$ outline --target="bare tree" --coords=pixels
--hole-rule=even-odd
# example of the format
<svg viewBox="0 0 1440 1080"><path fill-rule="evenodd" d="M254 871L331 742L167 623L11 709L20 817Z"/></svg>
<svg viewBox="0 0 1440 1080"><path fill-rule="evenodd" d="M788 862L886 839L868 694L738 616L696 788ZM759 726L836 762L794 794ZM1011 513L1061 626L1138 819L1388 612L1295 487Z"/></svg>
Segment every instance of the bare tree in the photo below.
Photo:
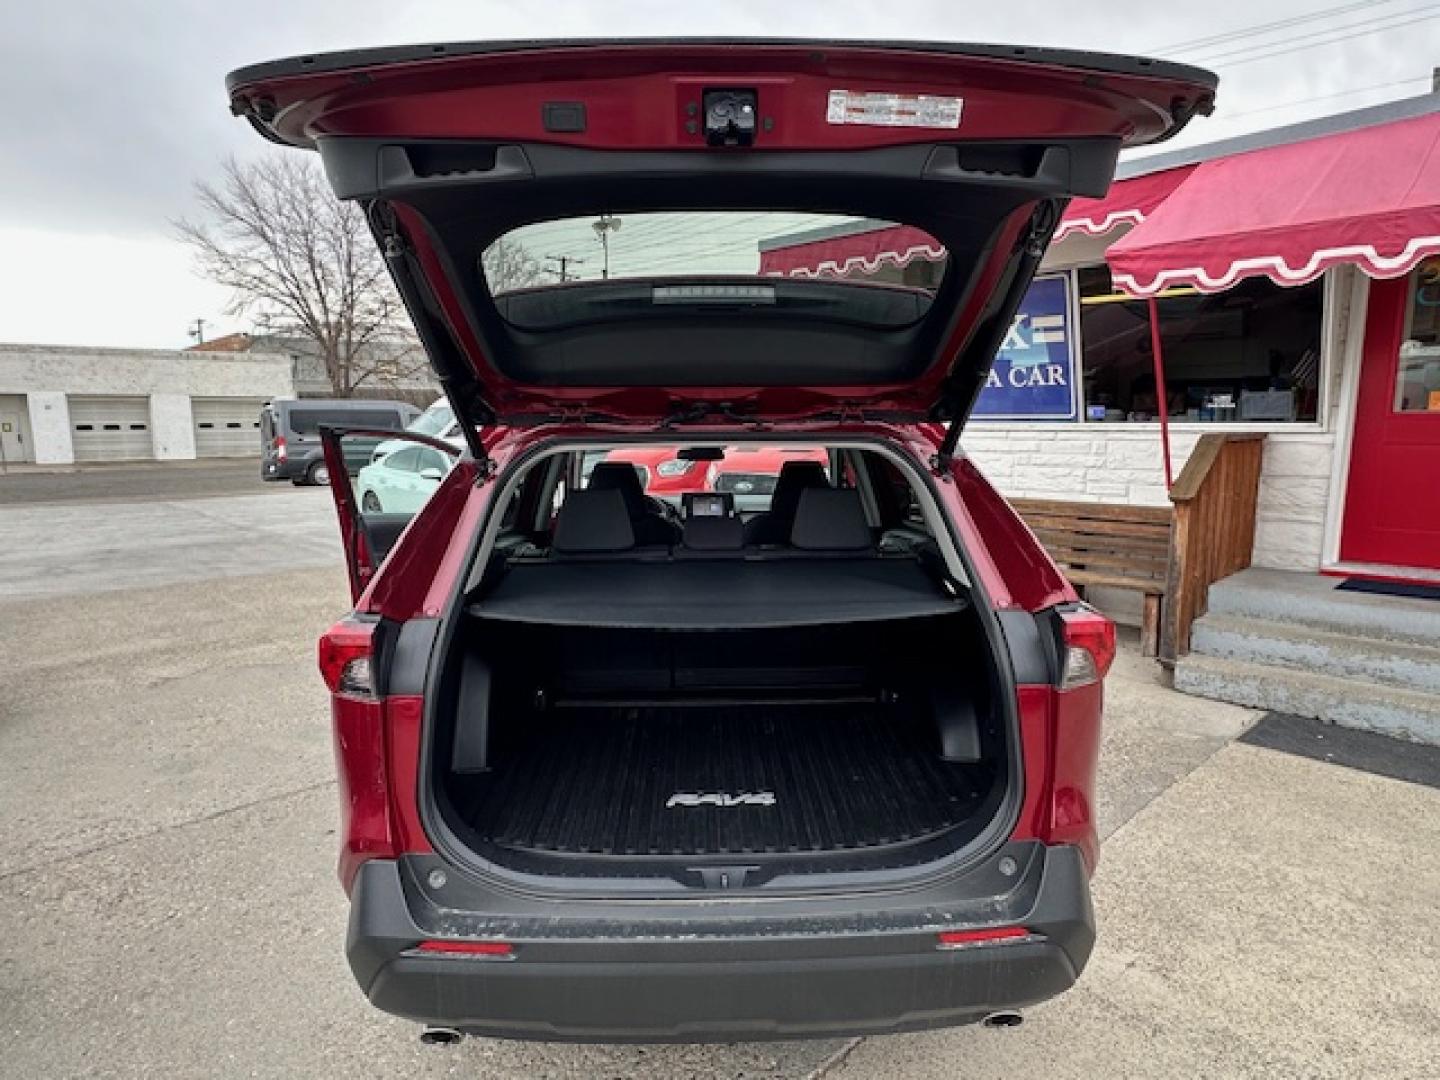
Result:
<svg viewBox="0 0 1440 1080"><path fill-rule="evenodd" d="M545 279L545 273L537 259L525 248L512 240L501 238L490 244L484 251L481 259L487 287L492 294L499 294L542 283Z"/></svg>
<svg viewBox="0 0 1440 1080"><path fill-rule="evenodd" d="M425 367L425 357L402 330L408 326L402 305L359 207L335 200L319 168L308 157L275 154L253 162L224 161L219 183L198 182L195 187L207 220L199 224L184 219L175 224L180 239L194 250L203 274L232 290L231 314L247 313L268 327L309 340L317 350L336 395L348 396L364 383L396 382Z"/></svg>

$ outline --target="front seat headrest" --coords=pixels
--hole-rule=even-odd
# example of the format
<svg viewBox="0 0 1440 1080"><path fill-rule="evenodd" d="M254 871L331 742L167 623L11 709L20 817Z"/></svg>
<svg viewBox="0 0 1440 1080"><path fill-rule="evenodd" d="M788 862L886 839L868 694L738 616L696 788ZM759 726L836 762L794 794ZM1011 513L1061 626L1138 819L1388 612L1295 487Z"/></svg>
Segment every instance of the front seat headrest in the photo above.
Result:
<svg viewBox="0 0 1440 1080"><path fill-rule="evenodd" d="M866 518L859 492L853 489L827 488L808 488L802 492L789 539L794 548L809 551L862 552L874 549L874 537Z"/></svg>
<svg viewBox="0 0 1440 1080"><path fill-rule="evenodd" d="M583 490L569 493L558 513L553 540L553 549L559 555L625 551L635 547L634 531L621 494L613 490Z"/></svg>
<svg viewBox="0 0 1440 1080"><path fill-rule="evenodd" d="M639 476L632 464L621 462L602 462L594 466L586 487L586 491L614 491L620 493L628 515L633 522L651 512Z"/></svg>

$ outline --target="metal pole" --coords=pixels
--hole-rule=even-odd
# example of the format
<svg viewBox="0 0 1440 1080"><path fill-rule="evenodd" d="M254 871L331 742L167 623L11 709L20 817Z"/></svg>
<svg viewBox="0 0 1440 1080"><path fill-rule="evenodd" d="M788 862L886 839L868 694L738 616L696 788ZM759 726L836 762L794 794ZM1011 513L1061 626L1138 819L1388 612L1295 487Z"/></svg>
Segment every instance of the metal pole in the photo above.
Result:
<svg viewBox="0 0 1440 1080"><path fill-rule="evenodd" d="M1155 388L1160 427L1165 485L1168 492L1173 485L1167 394L1164 372L1162 345L1157 301L1153 296L1146 299L1150 325Z"/></svg>

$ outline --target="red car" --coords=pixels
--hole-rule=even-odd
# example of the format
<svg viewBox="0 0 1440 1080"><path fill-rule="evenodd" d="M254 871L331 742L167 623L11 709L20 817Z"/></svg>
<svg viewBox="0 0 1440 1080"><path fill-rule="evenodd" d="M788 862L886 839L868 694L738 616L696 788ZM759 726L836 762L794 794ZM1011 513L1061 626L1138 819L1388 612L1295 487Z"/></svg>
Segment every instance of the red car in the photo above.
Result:
<svg viewBox="0 0 1440 1080"><path fill-rule="evenodd" d="M321 639L319 664L332 694L342 810L340 878L350 897L349 964L368 999L446 1039L465 1032L548 1040L716 1040L874 1033L989 1020L1001 1025L1076 981L1095 940L1088 882L1098 854L1093 794L1104 676L1115 652L1113 625L1083 604L1028 530L957 449L961 430L1068 197L1105 193L1119 148L1163 139L1212 106L1213 75L1164 62L1042 49L910 43L643 41L445 45L311 56L244 69L230 76L231 107L275 143L318 150L337 193L362 205L465 431L469 449L408 527L359 513L340 467L341 435L326 434L356 608ZM943 276L927 291L840 278L761 277L759 258L774 235L838 236L861 220L909 225L947 255ZM640 447L732 461L813 447L779 470L767 508L742 521L729 491L687 492L674 516L648 504L630 460L582 468L587 455ZM580 280L515 286L495 267L583 251Z"/></svg>

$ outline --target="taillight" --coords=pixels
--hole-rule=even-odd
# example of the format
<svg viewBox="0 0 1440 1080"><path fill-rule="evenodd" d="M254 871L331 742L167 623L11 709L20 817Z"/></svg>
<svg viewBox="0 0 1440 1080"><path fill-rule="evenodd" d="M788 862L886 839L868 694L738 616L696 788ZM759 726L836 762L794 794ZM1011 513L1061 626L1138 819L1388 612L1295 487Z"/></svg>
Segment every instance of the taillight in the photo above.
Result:
<svg viewBox="0 0 1440 1080"><path fill-rule="evenodd" d="M326 684L332 693L370 700L376 697L372 662L373 639L375 624L345 619L333 626L320 638L318 654L319 667Z"/></svg>
<svg viewBox="0 0 1440 1080"><path fill-rule="evenodd" d="M1065 650L1059 689L1068 690L1098 682L1103 679L1113 663L1116 652L1116 634L1114 622L1089 606L1083 605L1076 610L1060 612Z"/></svg>
<svg viewBox="0 0 1440 1080"><path fill-rule="evenodd" d="M278 435L273 438L273 446L274 454L278 461L282 462L286 460L288 455L285 437Z"/></svg>

